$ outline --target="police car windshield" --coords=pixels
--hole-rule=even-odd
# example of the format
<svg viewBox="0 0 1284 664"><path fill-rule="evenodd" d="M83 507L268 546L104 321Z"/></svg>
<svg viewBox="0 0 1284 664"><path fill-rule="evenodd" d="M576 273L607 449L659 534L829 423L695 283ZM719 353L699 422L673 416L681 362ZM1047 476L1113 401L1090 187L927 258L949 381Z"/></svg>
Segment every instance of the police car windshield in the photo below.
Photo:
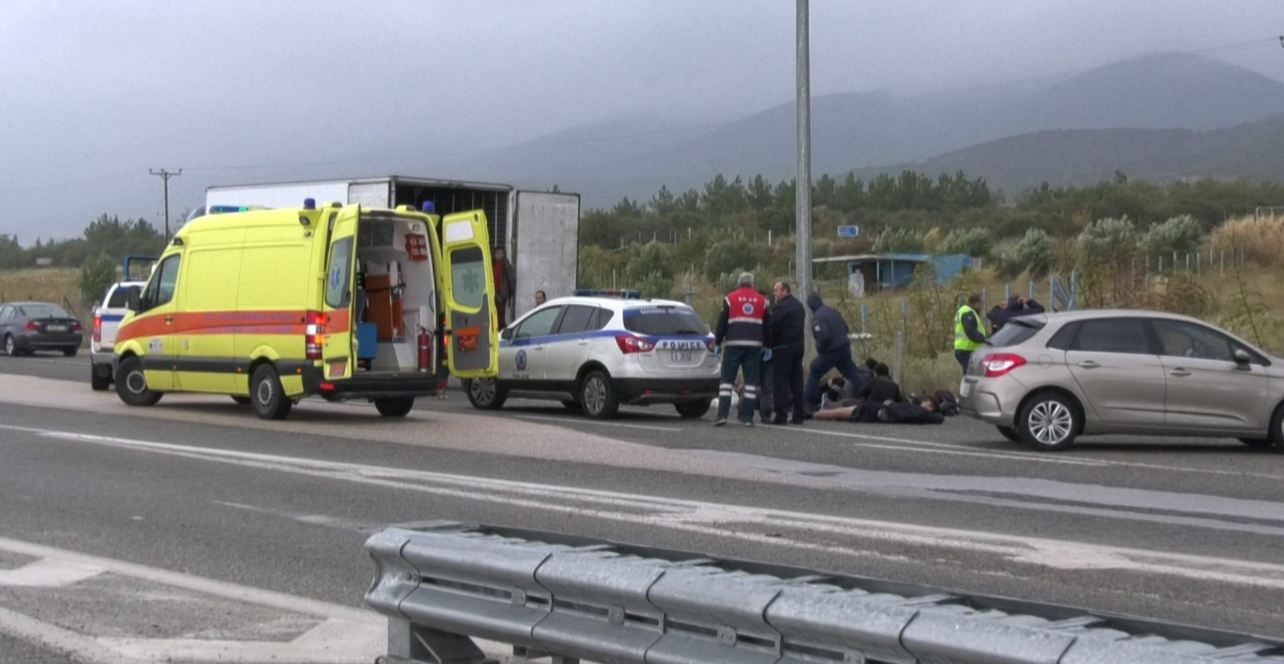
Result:
<svg viewBox="0 0 1284 664"><path fill-rule="evenodd" d="M653 308L625 310L623 318L625 329L638 334L651 335L706 335L710 332L703 321L690 310L670 307L666 308L657 307Z"/></svg>

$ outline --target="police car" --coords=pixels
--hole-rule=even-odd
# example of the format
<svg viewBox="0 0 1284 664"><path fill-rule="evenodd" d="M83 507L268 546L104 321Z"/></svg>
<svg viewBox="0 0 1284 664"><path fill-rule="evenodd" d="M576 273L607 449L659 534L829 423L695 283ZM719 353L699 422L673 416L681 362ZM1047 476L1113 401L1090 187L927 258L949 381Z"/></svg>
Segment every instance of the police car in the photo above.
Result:
<svg viewBox="0 0 1284 664"><path fill-rule="evenodd" d="M681 417L703 417L718 391L719 373L713 334L690 306L676 301L577 296L551 300L521 317L501 332L498 378L472 378L463 384L471 404L478 409L499 409L509 397L560 400L566 407L596 418L612 418L620 405L673 404Z"/></svg>
<svg viewBox="0 0 1284 664"><path fill-rule="evenodd" d="M142 281L123 281L111 285L105 295L100 306L94 310L93 327L91 345L91 386L93 390L102 391L109 389L113 382L113 348L119 324L128 312L129 291L140 293L146 284Z"/></svg>

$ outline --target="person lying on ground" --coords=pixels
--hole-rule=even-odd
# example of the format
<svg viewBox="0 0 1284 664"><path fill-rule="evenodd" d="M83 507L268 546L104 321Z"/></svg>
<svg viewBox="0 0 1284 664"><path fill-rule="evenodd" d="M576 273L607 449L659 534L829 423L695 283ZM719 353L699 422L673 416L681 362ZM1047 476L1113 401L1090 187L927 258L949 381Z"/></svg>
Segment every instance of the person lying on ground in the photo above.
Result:
<svg viewBox="0 0 1284 664"><path fill-rule="evenodd" d="M933 401L925 399L917 404L907 403L866 401L854 406L844 406L817 411L813 416L819 420L843 421L873 423L910 424L939 424L944 422L944 416L939 413Z"/></svg>

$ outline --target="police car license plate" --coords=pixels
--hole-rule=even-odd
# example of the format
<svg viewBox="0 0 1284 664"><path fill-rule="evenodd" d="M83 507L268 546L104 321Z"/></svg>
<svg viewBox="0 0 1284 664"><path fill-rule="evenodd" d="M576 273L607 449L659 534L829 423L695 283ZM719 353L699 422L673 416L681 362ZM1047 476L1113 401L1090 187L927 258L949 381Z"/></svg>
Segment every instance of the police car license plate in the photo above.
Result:
<svg viewBox="0 0 1284 664"><path fill-rule="evenodd" d="M68 328L66 325L47 325L45 329L49 332L66 332Z"/></svg>
<svg viewBox="0 0 1284 664"><path fill-rule="evenodd" d="M676 363L691 363L694 359L693 351L674 350L671 354L672 361Z"/></svg>

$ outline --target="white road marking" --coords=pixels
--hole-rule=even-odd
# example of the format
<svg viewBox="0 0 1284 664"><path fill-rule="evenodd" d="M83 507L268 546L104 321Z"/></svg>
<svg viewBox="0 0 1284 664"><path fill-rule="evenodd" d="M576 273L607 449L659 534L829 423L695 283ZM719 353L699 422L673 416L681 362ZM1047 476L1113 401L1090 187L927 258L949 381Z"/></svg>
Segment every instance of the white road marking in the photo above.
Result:
<svg viewBox="0 0 1284 664"><path fill-rule="evenodd" d="M261 507L240 503L220 501L213 501L215 504L241 510L285 518L302 523L313 525L319 525L344 530L362 533L371 534L381 529L381 525L327 515L313 514L301 514L287 511Z"/></svg>
<svg viewBox="0 0 1284 664"><path fill-rule="evenodd" d="M559 424L584 424L617 428L623 428L658 431L675 432L684 431L679 427L634 424L612 421L603 421L588 419L578 419L570 420L566 418L521 414L514 414L514 417L527 420L553 422Z"/></svg>
<svg viewBox="0 0 1284 664"><path fill-rule="evenodd" d="M0 571L0 586L21 587L60 587L73 584L100 575L106 570L100 567L58 559L42 559L16 569Z"/></svg>
<svg viewBox="0 0 1284 664"><path fill-rule="evenodd" d="M840 555L899 560L903 558L867 548L778 537L752 532L746 526L773 532L798 530L841 537L842 541L868 540L991 554L1018 562L1060 569L1107 567L1141 574L1159 574L1284 591L1284 565L957 529L934 527L599 490L275 455L0 425L4 428L32 431L47 437L277 471L319 478L602 519L789 548L820 551ZM42 555L25 550L14 550L29 555Z"/></svg>
<svg viewBox="0 0 1284 664"><path fill-rule="evenodd" d="M386 629L380 620L356 622L339 619L328 619L290 642L189 639L101 638L96 641L112 650L141 661L169 662L173 661L218 662L253 664L264 662L293 662L313 664L350 664L374 660L374 656L387 653Z"/></svg>
<svg viewBox="0 0 1284 664"><path fill-rule="evenodd" d="M71 656L77 662L85 664L139 664L140 660L106 649L92 638L48 624L25 615L0 607L0 632L10 637Z"/></svg>
<svg viewBox="0 0 1284 664"><path fill-rule="evenodd" d="M66 654L88 664L132 664L174 661L256 663L270 661L285 664L347 664L370 661L387 652L386 618L374 612L86 554L0 536L0 551L40 558L28 567L27 578L57 580L64 588L104 572L246 603L322 618L321 622L290 641L243 641L187 638L159 639L97 636L79 633L0 607L0 633ZM501 644L478 640L478 644L490 657L512 664L511 649ZM73 580L68 572L79 571L81 578Z"/></svg>
<svg viewBox="0 0 1284 664"><path fill-rule="evenodd" d="M1205 468L1196 468L1139 462L1123 461L1084 456L1071 457L1055 456L1050 453L1007 451L997 450L989 451L975 450L973 444L944 443L886 436L825 430L812 428L802 429L784 427L793 433L806 433L861 440L870 440L929 448L911 450L901 447L863 443L854 443L863 447L925 453L952 454L970 456L1000 458L1041 463L1106 467L1124 467L1188 473L1261 478L1265 479L1284 480L1284 475L1233 470L1225 470Z"/></svg>

